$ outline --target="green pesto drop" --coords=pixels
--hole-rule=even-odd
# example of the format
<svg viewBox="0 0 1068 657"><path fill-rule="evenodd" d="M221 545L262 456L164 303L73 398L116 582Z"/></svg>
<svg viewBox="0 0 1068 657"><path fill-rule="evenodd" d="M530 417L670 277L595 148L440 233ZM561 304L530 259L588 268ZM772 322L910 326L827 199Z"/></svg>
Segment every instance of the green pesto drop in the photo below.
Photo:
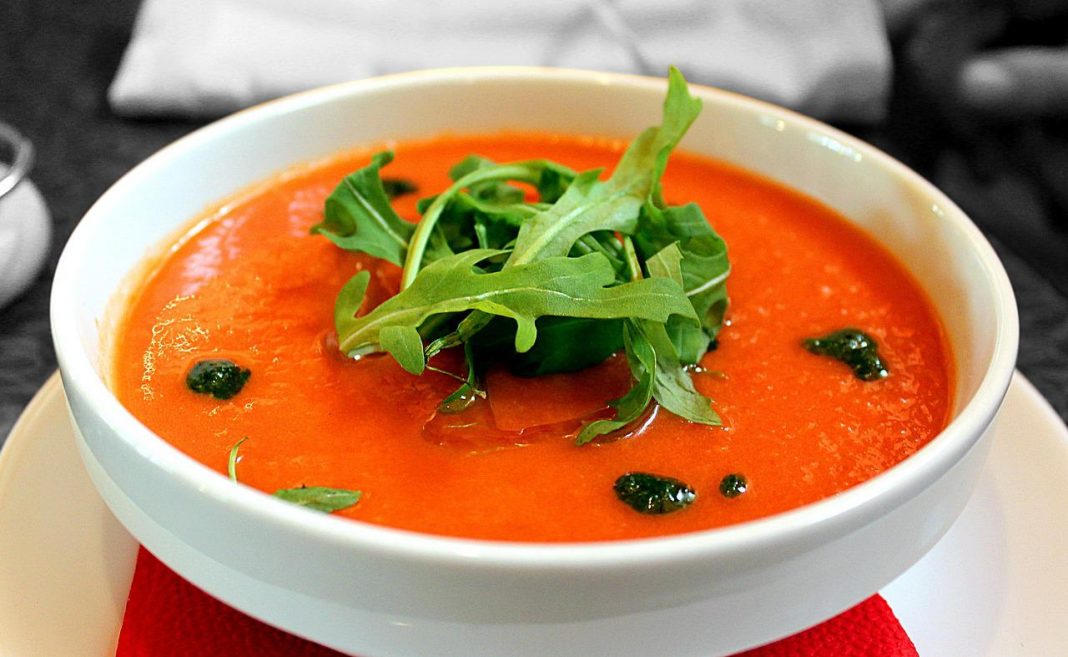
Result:
<svg viewBox="0 0 1068 657"><path fill-rule="evenodd" d="M719 490L722 495L727 498L735 498L745 493L748 488L748 483L747 479L744 475L736 473L732 473L723 477L719 486Z"/></svg>
<svg viewBox="0 0 1068 657"><path fill-rule="evenodd" d="M879 356L875 340L865 333L855 328L845 328L818 338L806 338L802 343L805 349L814 354L832 357L848 365L859 379L866 381L876 381L889 376L889 370Z"/></svg>
<svg viewBox="0 0 1068 657"><path fill-rule="evenodd" d="M409 180L404 178L390 177L385 177L381 179L383 189L388 197L392 199L417 192L418 188L416 184Z"/></svg>
<svg viewBox="0 0 1068 657"><path fill-rule="evenodd" d="M680 510L691 504L696 499L696 492L682 481L673 478L638 472L621 475L614 484L615 493L620 500L638 512L646 514L665 514Z"/></svg>
<svg viewBox="0 0 1068 657"><path fill-rule="evenodd" d="M217 399L224 400L230 399L239 393L249 378L251 373L248 369L242 368L232 361L224 359L207 359L196 362L188 373L186 379L187 388L201 394L208 394Z"/></svg>

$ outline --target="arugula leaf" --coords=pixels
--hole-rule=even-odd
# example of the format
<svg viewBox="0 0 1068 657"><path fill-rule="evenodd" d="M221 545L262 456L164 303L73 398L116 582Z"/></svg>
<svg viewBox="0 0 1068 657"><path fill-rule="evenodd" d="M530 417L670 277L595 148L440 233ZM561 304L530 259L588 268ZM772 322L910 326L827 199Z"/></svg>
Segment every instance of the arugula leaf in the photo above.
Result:
<svg viewBox="0 0 1068 657"><path fill-rule="evenodd" d="M684 284L681 266L684 257L677 243L671 243L646 260L646 269L648 274L653 277L669 278L677 283L682 288Z"/></svg>
<svg viewBox="0 0 1068 657"><path fill-rule="evenodd" d="M670 318L665 328L680 362L684 364L695 364L706 351L710 340L708 334L701 323L677 318ZM685 278L682 267L685 258L676 241L664 248L646 261L646 267L650 275L669 277L683 287ZM695 312L699 311L695 306Z"/></svg>
<svg viewBox="0 0 1068 657"><path fill-rule="evenodd" d="M598 180L600 170L591 170L578 175L557 202L543 212L536 215L523 224L516 239L516 245L506 266L516 266L546 257L565 256L580 237L594 231L606 230L627 233L633 232L637 226L637 216L642 202L640 198L630 195L627 190L608 185Z"/></svg>
<svg viewBox="0 0 1068 657"><path fill-rule="evenodd" d="M276 490L272 495L289 502L315 510L328 513L350 507L356 504L362 495L362 491L313 486L313 487L302 486L297 488ZM237 465L240 446L249 439L246 435L237 441L231 448L228 458L228 476L234 483L238 483Z"/></svg>
<svg viewBox="0 0 1068 657"><path fill-rule="evenodd" d="M631 234L637 229L640 208L654 196L671 152L700 112L702 103L690 95L680 72L673 67L669 74L669 88L662 126L647 129L630 145L610 178L603 182L598 179L600 170L586 171L575 176L563 194L552 206L527 220L520 227L512 253L503 267L508 268L555 256L566 256L580 238L597 231L607 231ZM474 334L489 323L485 312L465 318L466 333ZM480 167L457 181L446 195L464 183L469 185L479 181L472 177L493 167ZM410 256L402 283L402 288L414 280ZM417 230L417 238L433 209L432 204Z"/></svg>
<svg viewBox="0 0 1068 657"><path fill-rule="evenodd" d="M676 245L680 258L678 262L679 279L701 322L699 327L684 326L672 321L669 331L683 364L696 364L707 350L709 343L716 338L721 327L727 304L726 282L730 269L725 243L706 220L700 208L694 204L677 207L662 208L650 201L643 209L640 219L640 228L634 237L637 251L648 263L666 248Z"/></svg>
<svg viewBox="0 0 1068 657"><path fill-rule="evenodd" d="M693 97L689 94L685 80L678 68L670 67L668 79L668 92L665 99L662 124L658 127L650 128L643 132L627 150L612 177L618 176L635 184L648 184L649 188L643 195L653 194L660 205L659 181L665 170L671 153L700 113L703 105L701 100ZM652 172L645 172L652 165Z"/></svg>
<svg viewBox="0 0 1068 657"><path fill-rule="evenodd" d="M580 237L572 248L570 255L581 255L594 252L600 253L610 260L614 269L621 273L628 269L622 247L614 233L607 231L596 231ZM630 280L630 276L621 276L620 281Z"/></svg>
<svg viewBox="0 0 1068 657"><path fill-rule="evenodd" d="M653 396L656 367L656 355L649 342L640 338L632 322L625 322L623 333L628 362L636 383L624 396L608 402L615 412L615 418L608 420L596 420L585 425L576 439L576 444L583 445L602 435L616 431L637 420L648 406Z"/></svg>
<svg viewBox="0 0 1068 657"><path fill-rule="evenodd" d="M554 204L566 191L577 174L574 170L550 161L542 171L537 184L539 199L544 203Z"/></svg>
<svg viewBox="0 0 1068 657"><path fill-rule="evenodd" d="M510 249L514 242L518 227L528 218L540 210L537 205L524 202L516 203L496 203L477 198L466 192L459 192L447 205L438 221L438 229L452 253L474 248Z"/></svg>
<svg viewBox="0 0 1068 657"><path fill-rule="evenodd" d="M324 220L311 228L311 232L321 234L343 249L363 252L399 265L403 264L409 240L416 227L398 216L393 209L380 177L380 169L392 161L394 155L388 151L375 154L370 164L345 177L326 201L324 211Z"/></svg>
<svg viewBox="0 0 1068 657"><path fill-rule="evenodd" d="M673 320L668 329L680 361L685 364L696 364L720 331L727 304L726 280L730 271L725 244L712 227L696 204L668 207L662 197L659 180L665 170L670 152L700 112L700 101L685 94L685 82L677 69L672 68L669 74L669 94L665 101L664 122L660 133L650 139L649 151L656 149L655 166L656 184L647 198L639 217L639 228L633 238L639 254L647 260L673 243L678 243L682 258L680 265L683 287L701 321L700 330Z"/></svg>
<svg viewBox="0 0 1068 657"><path fill-rule="evenodd" d="M559 201L545 212L533 218L520 229L515 248L507 266L524 263L542 257L567 254L579 237L595 230L607 230L630 234L636 231L639 210L654 193L658 194L658 186L671 152L701 111L702 101L690 96L681 73L672 66L669 75L669 87L662 125L645 130L627 149L610 178L602 183L597 180L598 171L588 171L576 176Z"/></svg>
<svg viewBox="0 0 1068 657"><path fill-rule="evenodd" d="M544 316L536 320L537 338L532 348L522 353L515 352L513 346L514 325L507 319L494 317L487 326L465 343L474 346L475 358L480 362L502 362L512 374L525 377L541 376L547 374L573 372L598 364L623 348L623 320L609 320L567 317Z"/></svg>
<svg viewBox="0 0 1068 657"><path fill-rule="evenodd" d="M384 326L379 332L382 349L391 354L404 369L414 374L421 374L425 368L426 362L424 356L422 340L416 327L408 324L395 324Z"/></svg>
<svg viewBox="0 0 1068 657"><path fill-rule="evenodd" d="M624 342L630 368L636 384L624 397L611 401L610 405L615 411L615 417L610 420L599 420L587 424L580 433L576 442L581 445L600 435L616 431L638 419L652 398L673 413L693 422L711 425L721 425L721 420L711 407L708 399L697 392L679 357L679 352L673 339L675 335L703 334L695 316L674 315L666 322L653 322L632 318L625 323ZM681 264L683 256L677 245L673 243L645 262L652 280L670 280L679 285L682 280Z"/></svg>
<svg viewBox="0 0 1068 657"><path fill-rule="evenodd" d="M653 400L687 420L708 424L720 423L707 398L696 391L685 367L699 361L719 333L727 303L725 282L731 271L725 245L696 205L670 206L664 201L660 183L670 155L701 111L701 101L690 95L682 74L671 68L661 124L643 131L630 145L609 177L602 179L600 170L577 172L546 159L499 164L478 155L469 156L449 170L453 183L439 194L418 201L422 219L412 228L378 205L385 197L378 173L392 156L379 153L369 166L346 178L331 197L324 221L316 229L344 248L359 250L402 265L401 292L358 318L369 275L358 273L343 288L334 307L340 350L351 356L377 352L390 353L405 370L417 374L431 368L427 360L444 349L463 346L468 372L459 389L442 402L442 411L462 410L478 394L478 377L488 361L495 360L526 376L572 371L595 364L623 348L635 382L628 394L609 402L615 417L589 423L578 436L580 445L638 420Z"/></svg>
<svg viewBox="0 0 1068 657"><path fill-rule="evenodd" d="M509 205L522 203L526 197L523 190L502 180L493 179L468 185L471 197L497 205ZM492 160L478 155L469 155L449 170L449 176L455 182L481 169L489 169L499 165Z"/></svg>
<svg viewBox="0 0 1068 657"><path fill-rule="evenodd" d="M652 203L647 203L640 218L640 229L634 237L637 248L644 257L648 258L672 243L678 243L682 256L683 284L688 296L694 297L714 289L722 291L730 269L725 242L714 230L697 204L662 208Z"/></svg>
<svg viewBox="0 0 1068 657"><path fill-rule="evenodd" d="M422 268L424 261L433 260L433 253L428 254L432 239L449 204L466 189L475 190L486 189L509 180L537 184L546 168L560 168L559 165L543 160L533 160L517 163L498 165L482 161L472 170L464 174L447 189L436 197L426 206L422 218L412 234L404 260L401 286L402 290L411 285ZM502 198L507 199L510 205L514 196L498 192L489 199L500 204ZM464 171L470 167L463 167L457 173Z"/></svg>
<svg viewBox="0 0 1068 657"><path fill-rule="evenodd" d="M480 273L473 268L484 259L500 255L500 251L474 249L430 263L411 286L351 323L347 332L338 336L341 350L351 355L383 350L398 356L390 347L401 349L398 361L411 373L423 371L409 359L410 333L402 341L394 334L384 343L382 333L387 327L406 326L416 328L433 315L475 310L512 319L517 325L514 342L515 351L521 353L530 349L537 339L536 319L545 316L579 317L605 319L638 317L664 323L673 313L693 317L693 311L676 283L667 279L648 279L615 286L616 275L607 259L595 253L576 258L554 257L489 273Z"/></svg>
<svg viewBox="0 0 1068 657"><path fill-rule="evenodd" d="M357 273L343 286L335 301L334 312L335 327L338 335L346 334L355 329L357 321L355 316L362 304L370 279L370 272L365 270Z"/></svg>
<svg viewBox="0 0 1068 657"><path fill-rule="evenodd" d="M351 507L358 503L362 495L362 491L315 486L302 486L297 488L281 489L274 492L273 496L294 504L317 511L329 513Z"/></svg>
<svg viewBox="0 0 1068 657"><path fill-rule="evenodd" d="M635 344L647 343L656 355L653 383L653 397L665 408L676 415L693 422L717 426L722 423L718 415L712 408L709 399L697 392L689 375L686 371L672 342L664 323L651 322L639 319L629 320L636 330L633 339Z"/></svg>
<svg viewBox="0 0 1068 657"><path fill-rule="evenodd" d="M439 411L446 413L459 413L471 406L479 398L485 399L487 395L479 386L479 381L476 369L474 353L471 341L464 343L464 350L465 362L468 370L467 375L460 387L444 399L439 405Z"/></svg>
<svg viewBox="0 0 1068 657"><path fill-rule="evenodd" d="M570 168L549 160L541 160L539 164L539 176L535 183L540 202L551 204L560 198L577 173ZM500 182L474 184L470 190L473 195L482 200L491 200L498 203L511 204L522 203L526 195L521 188ZM449 170L449 175L455 181L478 169L496 166L496 163L489 159L478 155L470 155Z"/></svg>

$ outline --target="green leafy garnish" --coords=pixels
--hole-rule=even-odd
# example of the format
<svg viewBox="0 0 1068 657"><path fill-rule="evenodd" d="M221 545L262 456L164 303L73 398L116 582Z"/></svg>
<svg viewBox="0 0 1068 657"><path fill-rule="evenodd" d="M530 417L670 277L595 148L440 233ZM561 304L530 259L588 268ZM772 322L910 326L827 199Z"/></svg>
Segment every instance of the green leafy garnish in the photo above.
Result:
<svg viewBox="0 0 1068 657"><path fill-rule="evenodd" d="M194 392L210 395L217 399L227 400L237 395L241 390L249 378L251 373L249 369L242 368L232 361L224 359L207 359L196 362L187 374L186 379L187 387Z"/></svg>
<svg viewBox="0 0 1068 657"><path fill-rule="evenodd" d="M484 249L473 249L434 261L424 269L410 287L381 304L374 311L347 324L348 332L339 336L339 346L346 354L360 354L387 351L410 373L421 374L425 366L424 347L418 328L432 316L478 310L486 316L501 316L515 321L514 348L519 354L530 350L538 336L536 320L545 316L559 316L604 319L635 317L663 323L674 314L695 318L692 308L673 281L661 278L650 278L619 284L609 261L601 255L593 253L578 257L551 257L493 272L479 271L476 265L506 252Z"/></svg>
<svg viewBox="0 0 1068 657"><path fill-rule="evenodd" d="M362 495L362 491L316 486L301 486L296 488L280 489L274 492L273 496L291 503L314 510L327 513L348 508L355 505L360 499ZM243 437L231 447L228 458L228 474L231 481L238 483L237 468L240 447L249 437Z"/></svg>
<svg viewBox="0 0 1068 657"><path fill-rule="evenodd" d="M680 72L671 68L662 124L643 131L624 153L611 175L603 180L600 169L580 172L544 159L500 164L472 155L449 170L453 183L438 195L419 201L421 219L413 226L393 212L379 172L392 160L392 153L378 153L367 166L346 177L326 202L323 221L312 229L342 247L401 265L401 292L365 314L359 312L371 275L361 271L343 287L334 305L339 349L350 357L387 352L406 370L416 375L433 368L427 362L442 350L463 347L468 375L460 378L460 388L443 403L442 410L459 410L480 394L478 376L490 362L505 362L515 374L536 375L574 371L593 365L624 349L634 382L625 396L608 402L615 416L588 422L577 436L579 445L621 428L641 417L653 400L671 412L695 423L721 424L708 399L696 390L686 368L697 363L717 338L727 304L725 283L730 271L725 245L696 205L670 206L663 200L660 182L671 153L701 111L701 101L691 96Z"/></svg>
<svg viewBox="0 0 1068 657"><path fill-rule="evenodd" d="M374 155L370 165L345 177L325 202L324 221L311 228L312 232L322 234L343 249L361 251L378 258L400 265L407 250L408 240L414 229L412 225L399 217L393 209L379 174L380 169L392 161L392 153L385 152Z"/></svg>
<svg viewBox="0 0 1068 657"><path fill-rule="evenodd" d="M889 376L889 370L879 356L876 341L858 328L845 328L822 337L805 339L802 343L805 349L814 354L830 356L849 366L857 378L866 381L876 381Z"/></svg>
<svg viewBox="0 0 1068 657"><path fill-rule="evenodd" d="M696 498L696 491L683 482L673 478L639 472L634 472L621 475L614 484L614 491L620 500L638 512L646 514L664 514L678 511L690 505Z"/></svg>
<svg viewBox="0 0 1068 657"><path fill-rule="evenodd" d="M362 495L362 491L314 486L302 486L297 488L283 489L273 492L274 496L285 501L320 512L329 513L348 508L357 504Z"/></svg>

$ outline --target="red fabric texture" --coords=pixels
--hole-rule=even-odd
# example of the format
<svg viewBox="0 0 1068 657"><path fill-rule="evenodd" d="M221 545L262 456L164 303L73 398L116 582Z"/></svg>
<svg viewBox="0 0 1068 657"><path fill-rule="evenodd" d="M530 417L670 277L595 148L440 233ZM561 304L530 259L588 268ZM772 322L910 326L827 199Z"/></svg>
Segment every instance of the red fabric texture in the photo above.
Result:
<svg viewBox="0 0 1068 657"><path fill-rule="evenodd" d="M219 602L179 577L143 548L139 555L115 657L343 657L340 653L288 634L259 622ZM918 657L915 648L884 600L877 595L821 625L771 644L741 653L737 657Z"/></svg>

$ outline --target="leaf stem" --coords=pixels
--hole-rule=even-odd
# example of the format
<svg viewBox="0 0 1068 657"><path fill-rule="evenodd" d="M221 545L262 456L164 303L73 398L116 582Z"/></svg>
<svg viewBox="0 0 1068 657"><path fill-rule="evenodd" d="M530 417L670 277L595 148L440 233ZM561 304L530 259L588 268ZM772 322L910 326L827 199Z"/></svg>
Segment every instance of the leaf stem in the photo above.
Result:
<svg viewBox="0 0 1068 657"><path fill-rule="evenodd" d="M409 241L399 289L404 290L412 284L421 268L426 249L438 220L445 208L457 193L466 188L478 183L495 180L516 180L533 184L537 182L541 172L529 163L508 164L478 169L460 178L445 191L437 196L425 212L415 229Z"/></svg>
<svg viewBox="0 0 1068 657"><path fill-rule="evenodd" d="M467 378L444 369L429 365L425 365L427 370L441 374L465 384L469 383L468 382Z"/></svg>
<svg viewBox="0 0 1068 657"><path fill-rule="evenodd" d="M238 482L237 471L238 451L241 444L248 440L248 436L244 436L234 444L230 451L228 459L228 474L230 479L234 482Z"/></svg>
<svg viewBox="0 0 1068 657"><path fill-rule="evenodd" d="M460 346L488 325L494 315L477 310L473 310L460 322L455 331L440 337L429 344L424 351L427 359L446 349Z"/></svg>
<svg viewBox="0 0 1068 657"><path fill-rule="evenodd" d="M629 235L623 235L623 249L631 280L639 280L643 278L641 267L636 250L634 246L633 241Z"/></svg>

